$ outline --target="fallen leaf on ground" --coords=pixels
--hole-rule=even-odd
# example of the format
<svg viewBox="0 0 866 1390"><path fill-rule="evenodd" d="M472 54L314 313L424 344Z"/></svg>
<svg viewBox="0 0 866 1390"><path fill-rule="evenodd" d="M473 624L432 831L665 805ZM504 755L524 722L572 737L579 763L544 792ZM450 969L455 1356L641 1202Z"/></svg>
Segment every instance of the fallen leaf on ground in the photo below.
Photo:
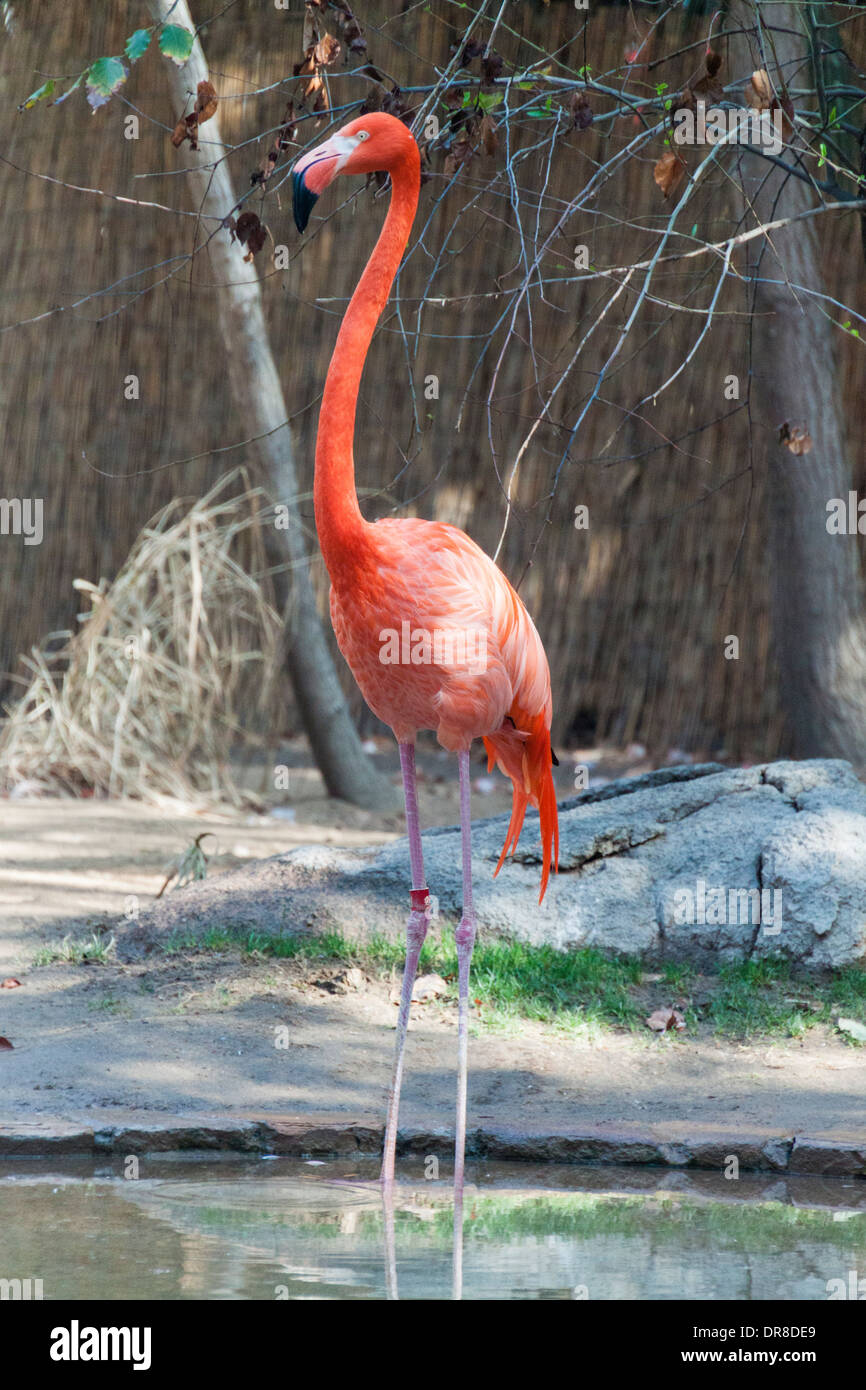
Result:
<svg viewBox="0 0 866 1390"><path fill-rule="evenodd" d="M0 1037L0 1050L14 1050L13 1046L9 1040L5 1037Z"/></svg>
<svg viewBox="0 0 866 1390"><path fill-rule="evenodd" d="M678 1010L670 1008L661 1008L654 1011L646 1020L646 1025L654 1031L663 1032L670 1030L682 1031L687 1027L683 1016Z"/></svg>
<svg viewBox="0 0 866 1390"><path fill-rule="evenodd" d="M9 977L0 982L0 988L9 989L20 987L20 981L12 977Z"/></svg>

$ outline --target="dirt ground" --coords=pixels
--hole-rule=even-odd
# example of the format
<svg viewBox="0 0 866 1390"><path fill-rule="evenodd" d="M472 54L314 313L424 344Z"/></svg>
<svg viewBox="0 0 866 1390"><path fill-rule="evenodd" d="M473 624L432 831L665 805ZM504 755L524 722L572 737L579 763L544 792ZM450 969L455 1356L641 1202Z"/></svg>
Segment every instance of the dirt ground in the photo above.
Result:
<svg viewBox="0 0 866 1390"><path fill-rule="evenodd" d="M0 989L0 1029L14 1049L1 1051L0 1124L86 1118L88 1123L110 1123L114 1115L188 1116L243 1113L344 1116L348 1120L380 1123L390 1071L395 1015L392 981L313 962L198 955L155 956L142 961L32 967L35 951L69 934L110 933L131 900L145 908L159 890L177 857L195 836L209 830L210 874L305 843L373 844L402 833L402 817L375 816L329 800L300 756L279 815L91 801L0 799L0 977L20 979L20 988ZM548 1133L588 1125L675 1137L695 1131L856 1139L866 1148L866 1048L851 1047L824 1029L798 1040L744 1045L697 1037L638 1037L610 1032L595 1041L572 1039L529 1023L505 1034L478 1028L470 1044L470 1125L497 1124ZM434 1001L415 1007L401 1119L408 1126L453 1126L456 1053L456 1007ZM433 750L422 759L421 814L425 825L453 823L458 812L452 766ZM475 814L491 815L508 808L511 789L477 765ZM611 759L599 775L622 776L623 762ZM560 767L561 796L571 789L572 770ZM627 770L644 770L632 757Z"/></svg>

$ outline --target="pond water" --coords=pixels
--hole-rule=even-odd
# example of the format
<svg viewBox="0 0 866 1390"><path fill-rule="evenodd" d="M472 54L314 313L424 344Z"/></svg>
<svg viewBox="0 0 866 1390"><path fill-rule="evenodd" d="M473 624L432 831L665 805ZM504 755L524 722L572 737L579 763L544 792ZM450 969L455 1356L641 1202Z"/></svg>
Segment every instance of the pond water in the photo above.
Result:
<svg viewBox="0 0 866 1390"><path fill-rule="evenodd" d="M101 1165L20 1160L0 1166L0 1279L41 1279L44 1299L320 1299L451 1298L454 1261L454 1201L447 1179L425 1181L421 1164L403 1167L389 1212L375 1183L376 1163L308 1163L292 1160L152 1160ZM463 1216L462 1297L469 1299L827 1299L831 1290L866 1288L866 1181L775 1179L767 1175L743 1175L735 1182L710 1174L661 1170L482 1164L468 1167Z"/></svg>

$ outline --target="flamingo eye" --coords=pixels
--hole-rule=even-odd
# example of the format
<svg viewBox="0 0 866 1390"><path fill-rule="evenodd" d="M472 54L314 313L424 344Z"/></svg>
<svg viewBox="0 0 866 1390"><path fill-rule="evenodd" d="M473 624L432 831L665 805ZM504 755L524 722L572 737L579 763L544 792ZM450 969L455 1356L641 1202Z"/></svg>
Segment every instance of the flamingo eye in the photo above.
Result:
<svg viewBox="0 0 866 1390"><path fill-rule="evenodd" d="M360 142L369 139L369 131L363 130L356 133L357 138Z"/></svg>

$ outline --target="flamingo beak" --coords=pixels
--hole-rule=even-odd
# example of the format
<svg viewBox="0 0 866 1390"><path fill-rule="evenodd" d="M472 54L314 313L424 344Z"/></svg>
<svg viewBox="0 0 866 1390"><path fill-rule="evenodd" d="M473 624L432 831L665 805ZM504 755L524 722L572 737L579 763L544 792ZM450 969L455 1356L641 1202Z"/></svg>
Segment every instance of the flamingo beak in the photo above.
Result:
<svg viewBox="0 0 866 1390"><path fill-rule="evenodd" d="M304 167L295 166L291 174L294 221L299 232L303 233L306 228L314 205L318 198L333 176L334 171L332 166L336 164L336 159L324 159L320 161L304 163Z"/></svg>
<svg viewBox="0 0 866 1390"><path fill-rule="evenodd" d="M313 207L316 201L343 167L358 142L352 137L336 135L313 150L302 155L296 162L291 173L294 219L299 232L305 231Z"/></svg>

